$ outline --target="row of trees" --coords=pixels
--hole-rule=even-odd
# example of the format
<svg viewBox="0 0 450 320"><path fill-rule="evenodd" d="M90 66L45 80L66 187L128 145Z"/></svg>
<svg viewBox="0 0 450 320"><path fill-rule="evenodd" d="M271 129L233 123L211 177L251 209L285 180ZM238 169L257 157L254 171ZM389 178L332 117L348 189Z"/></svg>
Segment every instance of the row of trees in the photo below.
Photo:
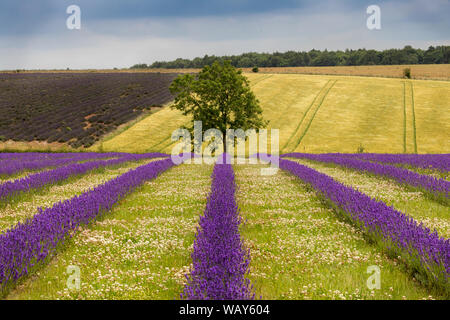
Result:
<svg viewBox="0 0 450 320"><path fill-rule="evenodd" d="M150 65L144 63L135 65L130 68L201 68L212 64L216 61L221 62L227 60L231 61L232 66L241 68L250 67L284 67L307 66L345 66L368 65L391 65L414 64L446 64L450 63L450 46L431 46L426 50L412 48L411 46L406 46L402 49L389 49L381 51L361 49L355 50L335 51L330 51L326 50L322 51L313 49L308 52L303 51L301 52L294 51L269 53L245 53L240 55L228 56L210 56L206 55L202 58L198 57L191 60L180 58L170 62L157 61Z"/></svg>

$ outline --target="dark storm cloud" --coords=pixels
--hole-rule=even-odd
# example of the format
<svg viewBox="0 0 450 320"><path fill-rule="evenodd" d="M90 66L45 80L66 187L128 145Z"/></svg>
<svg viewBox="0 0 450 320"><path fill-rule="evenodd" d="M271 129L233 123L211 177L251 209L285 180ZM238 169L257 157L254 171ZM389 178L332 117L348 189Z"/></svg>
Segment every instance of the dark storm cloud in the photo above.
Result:
<svg viewBox="0 0 450 320"><path fill-rule="evenodd" d="M17 33L34 33L52 28L50 22L63 23L66 18L65 9L72 4L79 5L82 9L83 19L87 22L93 22L97 20L113 19L122 20L145 18L160 18L224 16L243 16L247 15L295 10L306 12L321 10L325 12L331 11L344 13L356 9L363 11L368 5L377 4L383 7L390 8L387 14L402 20L413 20L423 24L431 25L441 22L450 20L450 5L449 0L361 0L325 1L303 0L169 0L43 0L39 1L31 0L1 0L0 5L0 33L11 35Z"/></svg>

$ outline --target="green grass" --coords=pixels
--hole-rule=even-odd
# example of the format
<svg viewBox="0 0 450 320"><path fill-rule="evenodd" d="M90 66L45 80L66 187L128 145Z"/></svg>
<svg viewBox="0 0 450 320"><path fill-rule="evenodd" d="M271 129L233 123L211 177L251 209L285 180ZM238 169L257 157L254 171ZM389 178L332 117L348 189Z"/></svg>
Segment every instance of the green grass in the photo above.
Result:
<svg viewBox="0 0 450 320"><path fill-rule="evenodd" d="M146 183L120 202L111 212L106 213L101 220L81 229L62 249L52 261L22 283L8 295L6 299L178 299L185 283L184 274L188 272L191 263L190 256L198 219L206 204L206 196L209 191L212 166L180 165L164 173L156 179ZM76 265L80 267L81 275L81 290L69 290L66 285L68 276L66 272L69 265Z"/></svg>
<svg viewBox="0 0 450 320"><path fill-rule="evenodd" d="M241 235L250 250L251 260L249 277L254 285L257 297L261 296L265 299L412 299L443 298L423 287L409 275L397 261L389 259L375 246L366 241L360 231L338 218L332 210L327 207L298 179L280 170L275 176L260 176L258 166L235 165L236 182L239 186L238 201L245 223L241 228ZM381 290L369 290L365 284L368 278L367 267L375 265L381 269Z"/></svg>
<svg viewBox="0 0 450 320"><path fill-rule="evenodd" d="M315 192L307 187L298 179L280 170L273 176L260 176L260 165L234 165L236 180L238 186L237 199L244 221L241 227L241 238L250 250L251 260L249 277L255 287L256 295L265 299L442 299L438 293L422 286L406 271L400 262L387 258L377 246L367 241L361 232L340 218L316 196ZM182 165L173 168L145 184L121 201L98 221L79 229L75 236L59 249L57 255L9 292L8 299L178 299L185 283L184 275L190 271L192 247L199 218L203 212L210 187L211 165ZM447 208L425 199L422 195L405 190L390 181L342 169L308 163L319 170L358 188L368 194L372 194L430 226L437 226L440 234L448 237L449 227ZM66 186L56 186L41 196L33 195L23 204L27 207L68 197L102 180L108 180L118 173L117 169L96 173L79 180L80 185L73 181ZM67 267L71 265L79 266L81 271L81 290L67 289ZM368 278L367 269L371 264L381 268L381 289L369 290L365 284ZM8 214L22 210L18 202Z"/></svg>

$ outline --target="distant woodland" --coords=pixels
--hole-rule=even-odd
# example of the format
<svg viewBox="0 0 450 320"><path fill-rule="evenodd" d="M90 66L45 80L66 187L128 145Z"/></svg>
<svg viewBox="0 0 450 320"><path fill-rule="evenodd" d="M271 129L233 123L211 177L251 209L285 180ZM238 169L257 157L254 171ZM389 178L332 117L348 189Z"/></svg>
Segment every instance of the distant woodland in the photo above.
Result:
<svg viewBox="0 0 450 320"><path fill-rule="evenodd" d="M402 49L389 49L381 51L364 49L339 51L318 50L302 51L293 51L269 53L257 53L253 52L230 56L211 56L197 57L191 60L179 58L173 61L158 61L148 65L144 63L133 65L131 69L160 68L178 69L189 68L201 68L216 61L230 60L233 66L242 68L265 67L286 67L309 66L347 66L370 65L399 65L422 64L450 64L450 46L431 46L426 50L413 48L410 46L406 46Z"/></svg>

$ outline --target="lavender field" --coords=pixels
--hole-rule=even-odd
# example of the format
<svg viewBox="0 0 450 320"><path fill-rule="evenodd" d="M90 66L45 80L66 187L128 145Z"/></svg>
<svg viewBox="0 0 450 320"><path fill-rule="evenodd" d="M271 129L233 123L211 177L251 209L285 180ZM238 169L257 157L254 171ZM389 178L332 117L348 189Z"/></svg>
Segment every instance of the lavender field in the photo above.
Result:
<svg viewBox="0 0 450 320"><path fill-rule="evenodd" d="M112 152L108 153L0 153L0 291L2 299L198 299L202 300L281 299L450 299L450 248L449 171L450 155L362 154L318 154L293 153L280 155L279 170L273 175L259 174L269 164L231 164L231 158L223 156L214 164L175 164L167 154L157 153L134 154Z"/></svg>
<svg viewBox="0 0 450 320"><path fill-rule="evenodd" d="M160 108L173 99L168 89L170 82L175 78L176 74L168 74L90 73L34 73L26 74L0 73L0 141L23 141L27 142L40 141L45 141L49 143L64 143L74 148L89 147L106 134L110 133L118 127L138 117L147 112Z"/></svg>

